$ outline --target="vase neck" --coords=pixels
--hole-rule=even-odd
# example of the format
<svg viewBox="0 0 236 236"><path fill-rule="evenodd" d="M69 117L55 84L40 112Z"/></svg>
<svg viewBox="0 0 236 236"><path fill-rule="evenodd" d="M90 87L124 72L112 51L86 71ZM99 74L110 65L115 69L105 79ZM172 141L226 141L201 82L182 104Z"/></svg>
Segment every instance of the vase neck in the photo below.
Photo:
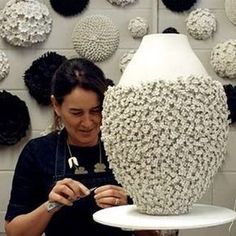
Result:
<svg viewBox="0 0 236 236"><path fill-rule="evenodd" d="M149 35L146 35L141 42L140 46L125 70L119 82L119 85L127 86L134 85L140 85L140 82L145 82L156 81L161 79L168 80L174 80L181 76L189 76L191 75L202 76L200 75L207 76L207 72L196 55L192 49L186 36L181 34L153 34Z"/></svg>

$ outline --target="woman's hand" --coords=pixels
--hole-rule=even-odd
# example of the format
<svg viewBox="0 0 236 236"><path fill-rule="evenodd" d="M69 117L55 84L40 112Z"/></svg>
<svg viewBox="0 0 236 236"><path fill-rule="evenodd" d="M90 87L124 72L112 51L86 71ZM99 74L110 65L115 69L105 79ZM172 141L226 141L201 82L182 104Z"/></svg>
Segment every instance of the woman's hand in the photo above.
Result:
<svg viewBox="0 0 236 236"><path fill-rule="evenodd" d="M55 185L49 194L49 202L55 202L60 203L60 204L69 206L73 205L73 202L78 199L85 196L90 194L90 193L89 189L79 182L69 178L65 178L65 179L58 181L57 181Z"/></svg>
<svg viewBox="0 0 236 236"><path fill-rule="evenodd" d="M110 206L126 205L127 203L127 195L125 191L124 191L122 187L113 185L105 185L100 187L99 187L94 191L95 195L94 197L96 202L99 207L103 208L112 207Z"/></svg>

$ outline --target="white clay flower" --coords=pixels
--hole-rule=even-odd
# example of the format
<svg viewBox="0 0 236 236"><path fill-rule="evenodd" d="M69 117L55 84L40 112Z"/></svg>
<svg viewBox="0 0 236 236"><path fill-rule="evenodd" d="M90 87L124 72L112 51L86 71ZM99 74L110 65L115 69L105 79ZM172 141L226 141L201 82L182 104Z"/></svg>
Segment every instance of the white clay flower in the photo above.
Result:
<svg viewBox="0 0 236 236"><path fill-rule="evenodd" d="M11 0L6 4L4 8L1 12L0 23L0 36L6 40L9 43L15 46L19 46L28 47L35 43L41 42L45 41L47 37L51 31L52 25L52 19L49 14L47 7L42 3L37 0L20 0L22 1L15 0ZM38 38L37 35L41 35Z"/></svg>

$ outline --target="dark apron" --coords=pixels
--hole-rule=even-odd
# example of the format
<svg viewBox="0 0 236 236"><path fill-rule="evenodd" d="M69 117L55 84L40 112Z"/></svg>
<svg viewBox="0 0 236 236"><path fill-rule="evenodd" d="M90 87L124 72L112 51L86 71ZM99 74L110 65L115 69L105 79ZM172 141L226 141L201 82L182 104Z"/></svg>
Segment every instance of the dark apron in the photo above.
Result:
<svg viewBox="0 0 236 236"><path fill-rule="evenodd" d="M81 236L90 235L115 236L132 235L132 233L123 231L118 228L106 226L95 222L92 217L93 213L101 209L96 204L93 193L88 196L83 198L82 198L74 203L73 206L68 207L66 206L62 207L57 213L55 213L48 226L45 232L47 236L74 236L78 235ZM53 178L55 182L62 179L67 178L71 178L80 182L90 189L90 188L97 187L108 184L118 185L118 184L110 170L106 172L98 173L79 174L66 173L67 156L66 135L65 131L62 131L58 136L56 151L55 168L55 174Z"/></svg>

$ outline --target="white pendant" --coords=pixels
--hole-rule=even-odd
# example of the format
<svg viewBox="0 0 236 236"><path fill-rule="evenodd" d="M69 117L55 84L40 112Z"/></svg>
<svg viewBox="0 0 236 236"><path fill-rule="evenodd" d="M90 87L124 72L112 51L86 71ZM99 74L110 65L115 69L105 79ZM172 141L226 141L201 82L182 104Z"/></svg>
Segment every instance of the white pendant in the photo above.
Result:
<svg viewBox="0 0 236 236"><path fill-rule="evenodd" d="M82 166L77 166L74 173L77 174L86 174L89 172Z"/></svg>
<svg viewBox="0 0 236 236"><path fill-rule="evenodd" d="M106 165L103 163L96 163L94 166L94 172L96 173L103 172L107 171L104 169L106 169Z"/></svg>
<svg viewBox="0 0 236 236"><path fill-rule="evenodd" d="M69 167L72 168L74 166L78 166L78 164L79 166L78 161L76 157L70 157L68 160Z"/></svg>

